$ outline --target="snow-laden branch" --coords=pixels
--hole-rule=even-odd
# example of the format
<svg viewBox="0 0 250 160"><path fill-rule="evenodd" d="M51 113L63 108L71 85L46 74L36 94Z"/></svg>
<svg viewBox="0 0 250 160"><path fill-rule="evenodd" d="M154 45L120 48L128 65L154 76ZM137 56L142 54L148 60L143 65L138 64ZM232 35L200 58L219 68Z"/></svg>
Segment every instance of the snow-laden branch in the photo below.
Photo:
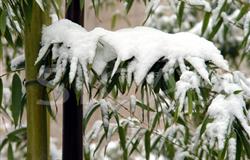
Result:
<svg viewBox="0 0 250 160"><path fill-rule="evenodd" d="M228 70L228 64L223 58L218 49L209 41L196 35L190 33L184 32L173 34L168 34L152 28L146 27L139 27L123 29L114 32L106 30L102 28L96 28L89 32L68 20L61 20L43 29L42 43L42 47L39 53L36 63L47 57L50 49L52 52L52 60L57 60L56 65L56 71L55 76L51 83L55 86L62 78L66 71L66 67L69 63L70 65L69 77L69 82L72 83L77 76L81 76L77 72L77 70L83 70L84 79L87 83L89 81L88 64L92 64L92 69L99 75L103 74L105 67L109 61L116 60L112 72L111 77L115 74L121 62L122 62L132 59L127 67L127 79L130 80L133 74L135 82L139 85L145 77L151 68L158 60L163 59L167 61L162 70L164 74L172 74L175 68L180 67L181 73L189 69L186 65L185 61L191 64L203 79L209 83L210 83L207 68L205 62L210 61L218 67L224 70Z"/></svg>

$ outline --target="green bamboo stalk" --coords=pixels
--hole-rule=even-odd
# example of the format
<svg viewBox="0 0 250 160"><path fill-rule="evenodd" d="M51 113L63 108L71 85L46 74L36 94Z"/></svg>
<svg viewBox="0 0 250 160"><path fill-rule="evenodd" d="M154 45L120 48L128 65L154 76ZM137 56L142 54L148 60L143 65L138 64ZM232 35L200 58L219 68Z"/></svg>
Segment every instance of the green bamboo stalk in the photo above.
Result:
<svg viewBox="0 0 250 160"><path fill-rule="evenodd" d="M43 100L46 91L44 87L37 83L34 83L37 78L38 70L38 66L34 66L35 61L37 57L40 46L41 35L42 25L49 23L49 17L47 13L42 11L34 0L28 5L32 5L30 13L30 18L26 18L24 35L25 45L25 57L26 61L25 68L26 77L27 105L27 137L28 141L27 152L27 160L49 160L49 119L48 112L46 106L39 104L39 100Z"/></svg>

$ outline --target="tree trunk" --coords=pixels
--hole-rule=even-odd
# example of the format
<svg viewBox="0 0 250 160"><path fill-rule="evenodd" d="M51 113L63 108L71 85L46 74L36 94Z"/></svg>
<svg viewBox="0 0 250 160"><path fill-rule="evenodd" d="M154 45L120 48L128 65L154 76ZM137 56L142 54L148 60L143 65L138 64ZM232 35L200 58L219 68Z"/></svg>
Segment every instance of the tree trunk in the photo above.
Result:
<svg viewBox="0 0 250 160"><path fill-rule="evenodd" d="M64 93L63 115L63 160L82 160L83 158L83 122L82 124L83 116L83 108L81 98L82 100L82 96L80 96L79 102L77 102L77 98L74 89L68 85L66 85L66 90ZM83 26L84 20L84 9L81 10L80 7L79 0L72 0L71 4L67 10L66 14L66 18L70 20Z"/></svg>
<svg viewBox="0 0 250 160"><path fill-rule="evenodd" d="M26 78L27 104L27 137L28 141L27 148L27 160L49 160L49 118L46 106L39 104L39 100L43 100L46 92L45 88L37 83L36 82L38 71L38 66L34 66L36 58L37 58L40 47L42 25L49 22L49 16L44 14L35 1L34 0L28 5L32 6L31 17L28 18L26 17L24 33L25 49L25 62L26 60L25 67Z"/></svg>

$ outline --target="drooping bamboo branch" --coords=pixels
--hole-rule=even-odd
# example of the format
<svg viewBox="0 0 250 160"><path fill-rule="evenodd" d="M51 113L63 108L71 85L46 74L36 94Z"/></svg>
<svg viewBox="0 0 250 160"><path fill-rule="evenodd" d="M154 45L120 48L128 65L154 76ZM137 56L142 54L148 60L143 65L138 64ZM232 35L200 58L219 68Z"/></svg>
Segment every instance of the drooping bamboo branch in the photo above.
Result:
<svg viewBox="0 0 250 160"><path fill-rule="evenodd" d="M82 96L78 99L73 88L67 84L66 85L66 89L64 93L63 115L63 160L82 160L83 158L83 131L82 124L83 114L81 98ZM79 0L72 0L72 1L66 13L66 18L70 20L83 26L84 20L84 9L81 10Z"/></svg>
<svg viewBox="0 0 250 160"><path fill-rule="evenodd" d="M25 26L24 36L25 42L25 57L26 61L25 68L26 77L27 105L27 135L28 143L27 154L28 160L49 160L49 119L47 110L45 105L39 104L39 100L44 99L45 92L46 92L45 88L36 82L38 71L38 66L34 65L40 48L41 32L43 24L48 24L49 20L48 15L40 9L35 0L30 2L30 10L31 9L29 18L26 17Z"/></svg>

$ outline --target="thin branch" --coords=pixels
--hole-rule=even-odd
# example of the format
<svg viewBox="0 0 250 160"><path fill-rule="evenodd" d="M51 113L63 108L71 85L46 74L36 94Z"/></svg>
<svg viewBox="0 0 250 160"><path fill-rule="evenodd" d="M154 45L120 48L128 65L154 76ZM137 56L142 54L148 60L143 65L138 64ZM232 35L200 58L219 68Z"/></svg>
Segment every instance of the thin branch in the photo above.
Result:
<svg viewBox="0 0 250 160"><path fill-rule="evenodd" d="M22 71L25 69L23 68L19 68L21 69L15 69L17 70L7 72L1 75L0 74L0 78L8 75L15 72Z"/></svg>

